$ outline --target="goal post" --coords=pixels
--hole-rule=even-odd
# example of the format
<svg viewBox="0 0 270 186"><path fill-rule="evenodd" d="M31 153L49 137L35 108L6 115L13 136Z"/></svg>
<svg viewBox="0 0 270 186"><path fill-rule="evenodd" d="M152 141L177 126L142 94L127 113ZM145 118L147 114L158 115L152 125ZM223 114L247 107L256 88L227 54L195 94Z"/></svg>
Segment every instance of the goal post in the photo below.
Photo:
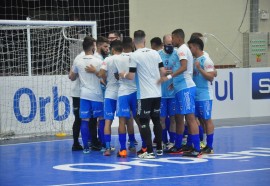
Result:
<svg viewBox="0 0 270 186"><path fill-rule="evenodd" d="M63 135L67 132L71 132L73 121L72 106L72 101L70 95L71 82L68 78L68 73L74 59L82 50L82 40L86 35L90 35L94 38L97 38L97 25L96 21L49 21L27 20L0 20L0 80L1 84L0 93L0 138L10 135L20 136Z"/></svg>

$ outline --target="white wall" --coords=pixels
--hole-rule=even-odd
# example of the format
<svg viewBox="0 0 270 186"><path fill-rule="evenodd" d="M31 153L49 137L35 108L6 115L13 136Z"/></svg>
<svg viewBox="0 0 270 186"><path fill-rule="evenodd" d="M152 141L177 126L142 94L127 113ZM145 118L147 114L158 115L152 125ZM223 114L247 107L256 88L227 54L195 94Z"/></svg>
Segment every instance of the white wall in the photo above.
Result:
<svg viewBox="0 0 270 186"><path fill-rule="evenodd" d="M0 77L0 82L3 88L0 89L0 133L4 133L12 131L20 135L29 133L42 134L54 134L62 130L67 131L71 131L74 118L72 111L72 101L69 96L71 83L67 76L35 76L33 77ZM270 116L270 68L244 68L240 69L224 69L218 70L218 75L213 84L214 91L213 112L213 118L216 119L251 117ZM253 82L252 76L254 72L258 73L268 72L260 79L265 79L259 88L257 82ZM261 94L268 97L265 99L252 99L252 90L260 90L265 90ZM30 120L23 122L18 119L22 116ZM118 126L118 120L117 117L112 126ZM41 102L46 99L47 104L42 106ZM20 94L19 93L23 87L24 93ZM61 118L56 119L54 113ZM30 117L31 109L34 114ZM29 95L32 95L31 100ZM25 90L29 90L27 93ZM227 96L225 93L227 90Z"/></svg>
<svg viewBox="0 0 270 186"><path fill-rule="evenodd" d="M242 35L238 30L243 17L247 0L207 0L199 1L191 0L189 1L183 0L130 0L130 35L133 36L134 31L140 29L146 31L148 48L150 46L149 42L154 36L162 37L164 34L171 33L174 29L181 28L185 31L186 35L186 42L193 32L212 33L225 43L236 55L242 58L242 50L243 46L242 41ZM249 30L249 4L248 6L246 16L242 25L240 31L244 32ZM259 31L264 32L270 32L270 19L264 22L260 22L259 27L260 25ZM234 64L235 58L230 55L225 56L220 56L216 58L222 58L222 64ZM212 56L221 49L221 46L210 46L206 44L206 49L210 54ZM270 0L260 0L260 8L270 10Z"/></svg>

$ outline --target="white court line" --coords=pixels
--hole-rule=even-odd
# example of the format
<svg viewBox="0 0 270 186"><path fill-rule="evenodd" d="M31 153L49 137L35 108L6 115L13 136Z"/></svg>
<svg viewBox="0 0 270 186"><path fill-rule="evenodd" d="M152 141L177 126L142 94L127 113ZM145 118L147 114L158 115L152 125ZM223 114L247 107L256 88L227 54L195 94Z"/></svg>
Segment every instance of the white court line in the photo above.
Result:
<svg viewBox="0 0 270 186"><path fill-rule="evenodd" d="M0 145L0 147L9 146L23 145L28 144L46 143L56 142L61 141L59 142L64 141L69 141L74 139L63 139L61 140L54 140L46 141L30 142L20 143L12 144ZM248 127L254 127L259 126L270 125L270 123L268 124L259 124L249 125L233 126L223 126L215 128L215 130L226 128L233 128ZM117 135L111 135L114 136L119 136Z"/></svg>
<svg viewBox="0 0 270 186"><path fill-rule="evenodd" d="M63 186L80 185L84 185L101 184L107 184L116 183L133 182L141 181L154 180L170 179L183 178L195 177L208 176L216 175L229 174L240 173L247 172L264 171L270 170L270 168L260 168L262 169L257 169L239 170L235 171L221 172L212 173L204 174L198 174L178 176L161 177L151 178L138 179L128 180L122 180L112 181L96 182L92 182L78 183L68 184L50 185L51 186Z"/></svg>

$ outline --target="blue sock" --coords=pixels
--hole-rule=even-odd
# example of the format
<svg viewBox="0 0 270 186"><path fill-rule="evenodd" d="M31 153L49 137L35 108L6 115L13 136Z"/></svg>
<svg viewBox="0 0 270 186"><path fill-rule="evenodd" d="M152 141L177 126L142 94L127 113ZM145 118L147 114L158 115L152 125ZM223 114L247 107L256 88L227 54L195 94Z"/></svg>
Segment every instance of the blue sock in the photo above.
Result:
<svg viewBox="0 0 270 186"><path fill-rule="evenodd" d="M89 148L88 144L89 134L89 128L88 123L90 122L82 120L81 123L81 128L80 126L81 132L81 134L84 148Z"/></svg>
<svg viewBox="0 0 270 186"><path fill-rule="evenodd" d="M168 143L167 130L166 128L162 130L162 139L163 143L166 143L164 144Z"/></svg>
<svg viewBox="0 0 270 186"><path fill-rule="evenodd" d="M122 134L118 134L119 137L120 147L121 152L122 150L126 150L126 133Z"/></svg>
<svg viewBox="0 0 270 186"><path fill-rule="evenodd" d="M181 134L177 134L176 132L175 139L175 147L177 148L181 148L182 147L182 143L183 135Z"/></svg>
<svg viewBox="0 0 270 186"><path fill-rule="evenodd" d="M194 134L196 135L191 135L193 146L194 144L194 148L196 151L200 151L200 143L199 134Z"/></svg>
<svg viewBox="0 0 270 186"><path fill-rule="evenodd" d="M145 142L142 136L141 135L142 144L142 148L146 148L147 147Z"/></svg>
<svg viewBox="0 0 270 186"><path fill-rule="evenodd" d="M189 147L193 146L192 145L192 135L190 134L188 134L186 146Z"/></svg>
<svg viewBox="0 0 270 186"><path fill-rule="evenodd" d="M104 135L105 121L104 119L100 120L99 121L99 137L103 145L104 143L105 145Z"/></svg>
<svg viewBox="0 0 270 186"><path fill-rule="evenodd" d="M135 136L136 135L132 134L127 135L129 136L130 146L131 147L135 147Z"/></svg>
<svg viewBox="0 0 270 186"><path fill-rule="evenodd" d="M204 131L201 125L199 127L199 135L200 141L203 141L203 135Z"/></svg>
<svg viewBox="0 0 270 186"><path fill-rule="evenodd" d="M184 133L185 136L188 135L188 126L186 125L185 124Z"/></svg>
<svg viewBox="0 0 270 186"><path fill-rule="evenodd" d="M175 137L176 133L174 132L169 132L170 139L170 143L174 143L175 141Z"/></svg>
<svg viewBox="0 0 270 186"><path fill-rule="evenodd" d="M110 147L111 137L111 135L109 134L105 134L104 137L105 142L106 146L106 149L110 149L111 145Z"/></svg>
<svg viewBox="0 0 270 186"><path fill-rule="evenodd" d="M209 148L213 148L213 138L214 134L209 134L211 135L207 135L207 145Z"/></svg>

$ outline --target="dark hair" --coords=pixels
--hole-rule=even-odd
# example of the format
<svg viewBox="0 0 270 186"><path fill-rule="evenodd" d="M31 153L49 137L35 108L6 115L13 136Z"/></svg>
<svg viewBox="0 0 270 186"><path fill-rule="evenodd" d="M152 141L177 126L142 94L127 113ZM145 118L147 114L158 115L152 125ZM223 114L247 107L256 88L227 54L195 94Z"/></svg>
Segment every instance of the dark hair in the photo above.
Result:
<svg viewBox="0 0 270 186"><path fill-rule="evenodd" d="M203 51L204 47L204 45L203 41L199 38L195 38L190 40L189 39L188 44L193 44L199 47L199 49Z"/></svg>
<svg viewBox="0 0 270 186"><path fill-rule="evenodd" d="M104 43L108 43L109 44L110 43L108 39L106 37L100 36L98 37L96 43L97 41L97 46L103 44Z"/></svg>
<svg viewBox="0 0 270 186"><path fill-rule="evenodd" d="M185 34L183 30L181 29L177 29L173 31L172 34L173 35L175 35L183 39L185 39Z"/></svg>
<svg viewBox="0 0 270 186"><path fill-rule="evenodd" d="M128 37L124 37L123 40L123 49L133 50L133 45L132 38Z"/></svg>
<svg viewBox="0 0 270 186"><path fill-rule="evenodd" d="M155 44L155 45L159 46L163 45L162 44L161 38L157 37L155 37L150 40L151 45Z"/></svg>
<svg viewBox="0 0 270 186"><path fill-rule="evenodd" d="M113 41L112 41L110 45L112 49L113 49L118 52L122 52L123 50L123 45L121 41L119 40L115 40Z"/></svg>
<svg viewBox="0 0 270 186"><path fill-rule="evenodd" d="M138 30L134 32L134 42L141 42L145 37L146 36L144 31L140 30Z"/></svg>
<svg viewBox="0 0 270 186"><path fill-rule="evenodd" d="M121 33L119 31L115 30L111 31L110 30L109 34L114 34L118 37L121 37Z"/></svg>
<svg viewBox="0 0 270 186"><path fill-rule="evenodd" d="M86 51L90 50L92 46L93 47L94 46L94 42L95 42L97 41L93 38L89 36L86 36L84 39L83 44L82 42L83 48L83 50Z"/></svg>
<svg viewBox="0 0 270 186"><path fill-rule="evenodd" d="M190 40L194 39L195 38L199 38L204 36L202 34L198 32L194 32L194 34L193 32L190 38Z"/></svg>

